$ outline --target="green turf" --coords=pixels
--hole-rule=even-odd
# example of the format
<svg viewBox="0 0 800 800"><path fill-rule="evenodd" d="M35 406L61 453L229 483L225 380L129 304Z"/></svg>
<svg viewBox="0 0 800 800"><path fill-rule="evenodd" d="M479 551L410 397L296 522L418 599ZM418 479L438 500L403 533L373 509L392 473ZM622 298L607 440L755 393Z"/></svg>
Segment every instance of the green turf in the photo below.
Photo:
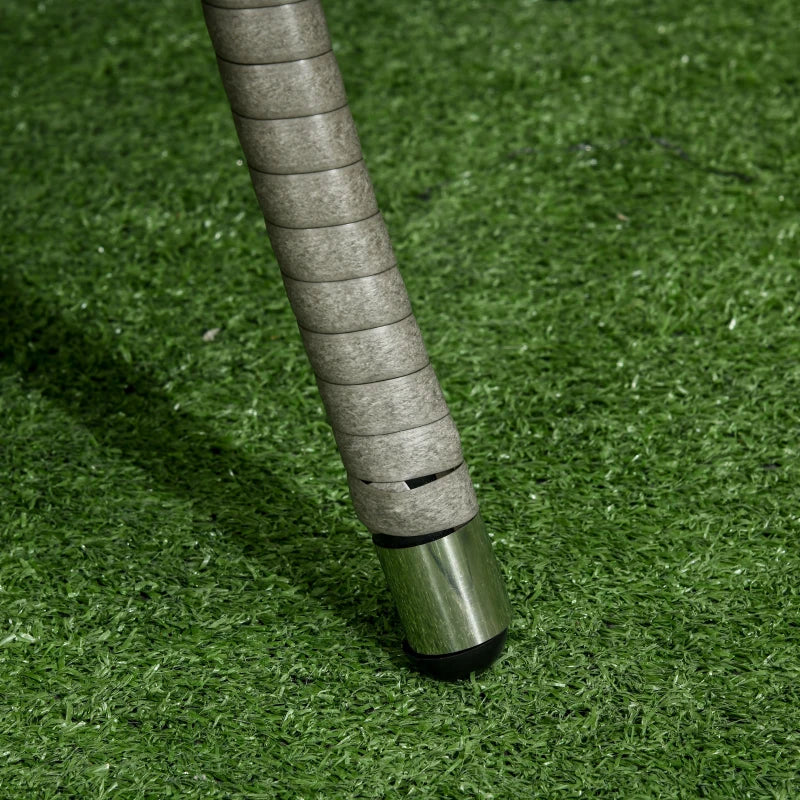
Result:
<svg viewBox="0 0 800 800"><path fill-rule="evenodd" d="M367 535L352 513L344 477L252 194L198 4L173 0L103 4L6 0L0 19L2 162L0 266L0 798L522 798L535 797L794 798L800 796L800 490L799 69L796 7L788 0L477 2L329 0L326 11L374 183L429 350L456 419L516 612L507 650L494 670L457 685L434 683L407 671L399 651L401 634Z"/></svg>

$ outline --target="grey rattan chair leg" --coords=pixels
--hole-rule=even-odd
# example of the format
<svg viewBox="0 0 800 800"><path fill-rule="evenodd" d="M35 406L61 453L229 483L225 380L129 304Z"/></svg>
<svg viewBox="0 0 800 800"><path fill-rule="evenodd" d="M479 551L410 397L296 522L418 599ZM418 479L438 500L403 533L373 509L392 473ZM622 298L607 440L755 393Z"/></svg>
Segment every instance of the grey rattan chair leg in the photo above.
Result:
<svg viewBox="0 0 800 800"><path fill-rule="evenodd" d="M501 651L510 619L510 608L463 457L459 438L421 338L370 183L319 0L213 0L202 7L257 197L346 470L356 513L370 531L407 635L405 648L419 668L441 677L460 677L490 664Z"/></svg>

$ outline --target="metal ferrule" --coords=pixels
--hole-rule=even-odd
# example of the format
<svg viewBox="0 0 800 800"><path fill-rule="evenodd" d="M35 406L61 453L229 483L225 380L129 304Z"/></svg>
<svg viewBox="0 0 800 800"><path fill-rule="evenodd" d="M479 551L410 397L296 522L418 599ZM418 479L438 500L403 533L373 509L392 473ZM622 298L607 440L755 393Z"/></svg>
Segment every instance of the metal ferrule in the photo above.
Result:
<svg viewBox="0 0 800 800"><path fill-rule="evenodd" d="M414 546L375 547L396 604L410 647L419 655L434 656L450 654L480 645L505 631L510 622L511 612L503 581L482 520L479 513L470 522L441 538Z"/></svg>

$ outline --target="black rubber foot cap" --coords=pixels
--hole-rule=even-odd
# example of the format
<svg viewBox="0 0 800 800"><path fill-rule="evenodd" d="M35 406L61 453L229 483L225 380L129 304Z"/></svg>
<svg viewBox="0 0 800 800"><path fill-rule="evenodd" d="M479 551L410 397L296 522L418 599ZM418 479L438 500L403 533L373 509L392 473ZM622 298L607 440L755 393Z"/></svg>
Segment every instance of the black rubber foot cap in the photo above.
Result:
<svg viewBox="0 0 800 800"><path fill-rule="evenodd" d="M502 651L507 637L507 629L496 636L474 647L453 653L433 656L420 654L413 650L407 642L403 641L403 648L414 666L418 671L440 680L454 681L466 678L473 672L479 672L489 667L498 657Z"/></svg>

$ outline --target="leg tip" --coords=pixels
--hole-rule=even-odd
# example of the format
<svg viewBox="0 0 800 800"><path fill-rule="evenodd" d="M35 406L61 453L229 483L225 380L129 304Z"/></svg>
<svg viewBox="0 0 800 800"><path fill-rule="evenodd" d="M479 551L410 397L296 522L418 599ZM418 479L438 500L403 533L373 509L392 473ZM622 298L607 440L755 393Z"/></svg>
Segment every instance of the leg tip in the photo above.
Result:
<svg viewBox="0 0 800 800"><path fill-rule="evenodd" d="M427 655L416 653L405 640L402 647L415 668L422 673L440 680L453 681L464 679L474 672L481 672L493 664L502 652L507 636L507 628L501 633L478 645L458 652L438 655Z"/></svg>

